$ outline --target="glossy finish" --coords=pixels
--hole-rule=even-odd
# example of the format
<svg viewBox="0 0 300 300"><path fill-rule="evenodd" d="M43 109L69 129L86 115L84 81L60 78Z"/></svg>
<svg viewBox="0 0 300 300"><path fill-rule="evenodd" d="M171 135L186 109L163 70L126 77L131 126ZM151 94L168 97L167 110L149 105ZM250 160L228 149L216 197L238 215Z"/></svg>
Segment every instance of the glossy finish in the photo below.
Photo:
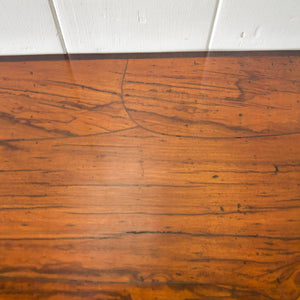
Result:
<svg viewBox="0 0 300 300"><path fill-rule="evenodd" d="M227 55L133 59L95 59L8 61L1 61L0 96L0 299L208 299L298 299L300 291L299 242L300 116L300 62L299 51L286 54Z"/></svg>

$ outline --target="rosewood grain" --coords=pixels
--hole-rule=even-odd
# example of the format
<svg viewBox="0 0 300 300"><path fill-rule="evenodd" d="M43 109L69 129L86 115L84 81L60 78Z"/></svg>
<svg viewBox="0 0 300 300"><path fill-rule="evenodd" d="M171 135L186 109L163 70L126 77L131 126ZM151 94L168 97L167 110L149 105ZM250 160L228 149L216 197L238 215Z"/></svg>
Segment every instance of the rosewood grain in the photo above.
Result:
<svg viewBox="0 0 300 300"><path fill-rule="evenodd" d="M8 59L0 62L0 299L175 299L299 299L300 295L300 93L300 52L283 53L270 53L219 55L132 58L126 57L104 59L75 57L71 60L51 59L36 60Z"/></svg>

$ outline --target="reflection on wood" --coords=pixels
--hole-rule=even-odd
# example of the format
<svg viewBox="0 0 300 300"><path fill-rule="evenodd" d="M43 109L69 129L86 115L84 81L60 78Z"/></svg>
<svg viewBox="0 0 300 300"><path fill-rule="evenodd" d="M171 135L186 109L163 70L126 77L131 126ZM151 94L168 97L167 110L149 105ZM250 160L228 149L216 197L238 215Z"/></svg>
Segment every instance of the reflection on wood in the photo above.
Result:
<svg viewBox="0 0 300 300"><path fill-rule="evenodd" d="M300 168L300 59L298 51L291 55L244 55L174 58L57 60L0 62L0 258L0 299L275 299L297 299L300 293L299 190Z"/></svg>

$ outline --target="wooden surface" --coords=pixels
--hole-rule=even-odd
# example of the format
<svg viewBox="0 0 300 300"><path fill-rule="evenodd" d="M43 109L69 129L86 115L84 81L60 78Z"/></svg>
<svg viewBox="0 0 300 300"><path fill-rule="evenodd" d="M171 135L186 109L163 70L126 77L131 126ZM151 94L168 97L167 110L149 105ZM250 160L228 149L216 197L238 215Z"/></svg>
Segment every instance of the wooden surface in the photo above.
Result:
<svg viewBox="0 0 300 300"><path fill-rule="evenodd" d="M0 62L0 299L117 299L121 300L152 299L178 300L213 299L299 299L300 285L299 197L300 193L300 52L289 55L242 55L175 58L56 60Z"/></svg>

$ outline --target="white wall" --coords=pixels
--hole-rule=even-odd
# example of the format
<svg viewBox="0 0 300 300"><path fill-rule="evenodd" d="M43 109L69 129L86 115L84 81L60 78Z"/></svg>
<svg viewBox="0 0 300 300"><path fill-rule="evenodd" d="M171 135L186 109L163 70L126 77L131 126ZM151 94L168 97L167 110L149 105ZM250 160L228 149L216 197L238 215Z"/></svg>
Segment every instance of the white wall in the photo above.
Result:
<svg viewBox="0 0 300 300"><path fill-rule="evenodd" d="M273 50L300 49L300 0L48 0L0 0L0 55L28 54L80 53L154 52L173 51L242 50Z"/></svg>
<svg viewBox="0 0 300 300"><path fill-rule="evenodd" d="M62 49L50 8L47 0L0 0L0 55L29 54L54 53L61 53Z"/></svg>
<svg viewBox="0 0 300 300"><path fill-rule="evenodd" d="M300 0L220 0L217 12L209 50L269 50L292 49L300 49Z"/></svg>

